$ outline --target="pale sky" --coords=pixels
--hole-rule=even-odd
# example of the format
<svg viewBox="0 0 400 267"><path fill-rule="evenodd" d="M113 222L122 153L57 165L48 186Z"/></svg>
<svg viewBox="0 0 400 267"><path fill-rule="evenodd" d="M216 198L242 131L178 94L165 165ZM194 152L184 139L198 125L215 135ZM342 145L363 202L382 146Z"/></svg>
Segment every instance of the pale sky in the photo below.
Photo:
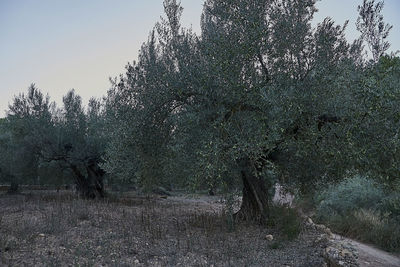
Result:
<svg viewBox="0 0 400 267"><path fill-rule="evenodd" d="M4 117L6 110L14 95L25 92L32 82L43 92L47 94L60 105L62 96L73 87L86 103L91 96L102 97L110 86L109 78L124 73L124 68L127 63L137 59L138 50L143 42L147 40L150 31L163 13L163 0L0 0L0 117ZM347 34L349 41L359 36L354 26L357 16L357 5L361 4L363 0L323 0L317 4L319 11L315 16L315 21L319 22L329 15L336 23L343 24L346 19L350 20ZM386 22L393 25L389 40L392 44L390 51L400 50L400 0L386 0L383 13ZM203 0L180 0L184 8L182 25L186 27L192 26L196 32L200 32L200 18Z"/></svg>

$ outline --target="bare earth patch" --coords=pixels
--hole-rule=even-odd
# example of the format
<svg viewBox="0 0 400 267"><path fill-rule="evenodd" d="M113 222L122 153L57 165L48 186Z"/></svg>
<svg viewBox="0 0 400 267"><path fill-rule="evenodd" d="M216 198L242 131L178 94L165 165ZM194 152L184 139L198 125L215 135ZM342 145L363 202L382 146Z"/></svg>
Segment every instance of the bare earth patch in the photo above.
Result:
<svg viewBox="0 0 400 267"><path fill-rule="evenodd" d="M342 237L338 235L335 235L335 239L340 240L344 240L350 243L358 252L358 261L360 266L379 267L385 266L386 267L396 267L400 266L400 257L394 255L377 248L376 248L371 245L364 244L354 240L347 238Z"/></svg>
<svg viewBox="0 0 400 267"><path fill-rule="evenodd" d="M166 199L155 197L140 197L134 195L102 201L89 201L78 199L67 192L54 193L44 192L12 196L0 195L0 265L21 266L201 266L323 266L322 249L316 240L320 234L305 228L295 241L287 241L274 229L242 223L233 225L224 211L224 206L219 197L170 197ZM270 234L274 237L272 241L265 237Z"/></svg>

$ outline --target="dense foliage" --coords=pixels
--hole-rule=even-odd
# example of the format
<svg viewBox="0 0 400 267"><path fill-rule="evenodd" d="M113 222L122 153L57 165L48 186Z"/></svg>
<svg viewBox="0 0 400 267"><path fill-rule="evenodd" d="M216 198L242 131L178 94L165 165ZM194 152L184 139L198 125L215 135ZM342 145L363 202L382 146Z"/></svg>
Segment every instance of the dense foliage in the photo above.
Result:
<svg viewBox="0 0 400 267"><path fill-rule="evenodd" d="M366 209L377 210L385 196L383 188L366 177L356 176L345 180L337 185L331 185L318 195L316 201L318 205L317 211L318 215L322 220L332 216L346 216L360 209Z"/></svg>
<svg viewBox="0 0 400 267"><path fill-rule="evenodd" d="M383 4L366 1L359 7L360 17L357 24L362 36L351 44L343 37L346 25L338 26L329 17L313 28L310 23L316 10L314 1L259 1L227 1L209 0L205 2L201 22L201 36L180 27L181 5L176 1L164 1L166 17L156 25L147 42L143 44L138 61L128 65L126 74L115 80L108 96L112 117L109 121L113 131L105 168L122 180L130 180L149 187L157 183L169 183L205 185L211 188L222 186L229 188L242 183L244 189L242 209L246 215L266 217L268 213L269 188L276 182L295 185L305 191L324 181L340 180L352 173L370 174L388 185L398 179L398 129L399 77L398 73L399 61L398 57L383 55L389 46L385 40L391 27L384 24L380 12ZM364 42L370 47L375 59L368 61L363 50Z"/></svg>
<svg viewBox="0 0 400 267"><path fill-rule="evenodd" d="M49 96L45 96L32 84L28 90L27 94L21 94L15 97L11 105L6 118L2 120L0 133L1 157L1 174L5 181L17 184L21 183L30 184L42 184L46 182L56 184L76 182L77 189L84 197L93 197L97 194L103 195L103 180L104 171L97 166L101 161L105 145L105 135L103 130L104 124L100 102L94 99L90 100L87 112L83 110L80 97L71 90L63 99L63 106L60 110L50 100Z"/></svg>

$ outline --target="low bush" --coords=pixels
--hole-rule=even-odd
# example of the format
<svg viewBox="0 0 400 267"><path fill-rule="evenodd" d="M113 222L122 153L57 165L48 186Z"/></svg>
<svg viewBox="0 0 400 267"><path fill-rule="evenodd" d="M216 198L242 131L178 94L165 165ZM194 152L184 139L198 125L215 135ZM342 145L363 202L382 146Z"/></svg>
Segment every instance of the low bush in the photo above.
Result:
<svg viewBox="0 0 400 267"><path fill-rule="evenodd" d="M343 216L360 209L376 209L380 204L385 195L383 190L371 180L365 177L359 176L354 176L356 177L349 178L338 184L328 186L328 188L317 194L316 198L317 208L317 217L322 220L326 220L334 216Z"/></svg>
<svg viewBox="0 0 400 267"><path fill-rule="evenodd" d="M388 218L398 222L400 226L400 193L391 193L383 199L380 205L380 210L384 213L385 217L389 217Z"/></svg>
<svg viewBox="0 0 400 267"><path fill-rule="evenodd" d="M270 215L269 220L269 225L278 229L283 235L287 240L293 240L298 237L301 231L301 220L299 215L295 209L286 206L282 206L278 205L279 206L272 206Z"/></svg>

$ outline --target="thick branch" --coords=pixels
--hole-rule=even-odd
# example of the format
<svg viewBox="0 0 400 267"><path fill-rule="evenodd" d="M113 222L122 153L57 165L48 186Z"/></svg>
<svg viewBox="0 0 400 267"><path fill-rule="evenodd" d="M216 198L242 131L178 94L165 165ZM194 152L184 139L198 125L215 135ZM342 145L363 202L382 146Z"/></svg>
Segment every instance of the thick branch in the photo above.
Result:
<svg viewBox="0 0 400 267"><path fill-rule="evenodd" d="M257 56L263 70L266 77L266 81L268 82L272 79L271 78L269 74L269 72L263 60L263 58L261 54L258 54Z"/></svg>

